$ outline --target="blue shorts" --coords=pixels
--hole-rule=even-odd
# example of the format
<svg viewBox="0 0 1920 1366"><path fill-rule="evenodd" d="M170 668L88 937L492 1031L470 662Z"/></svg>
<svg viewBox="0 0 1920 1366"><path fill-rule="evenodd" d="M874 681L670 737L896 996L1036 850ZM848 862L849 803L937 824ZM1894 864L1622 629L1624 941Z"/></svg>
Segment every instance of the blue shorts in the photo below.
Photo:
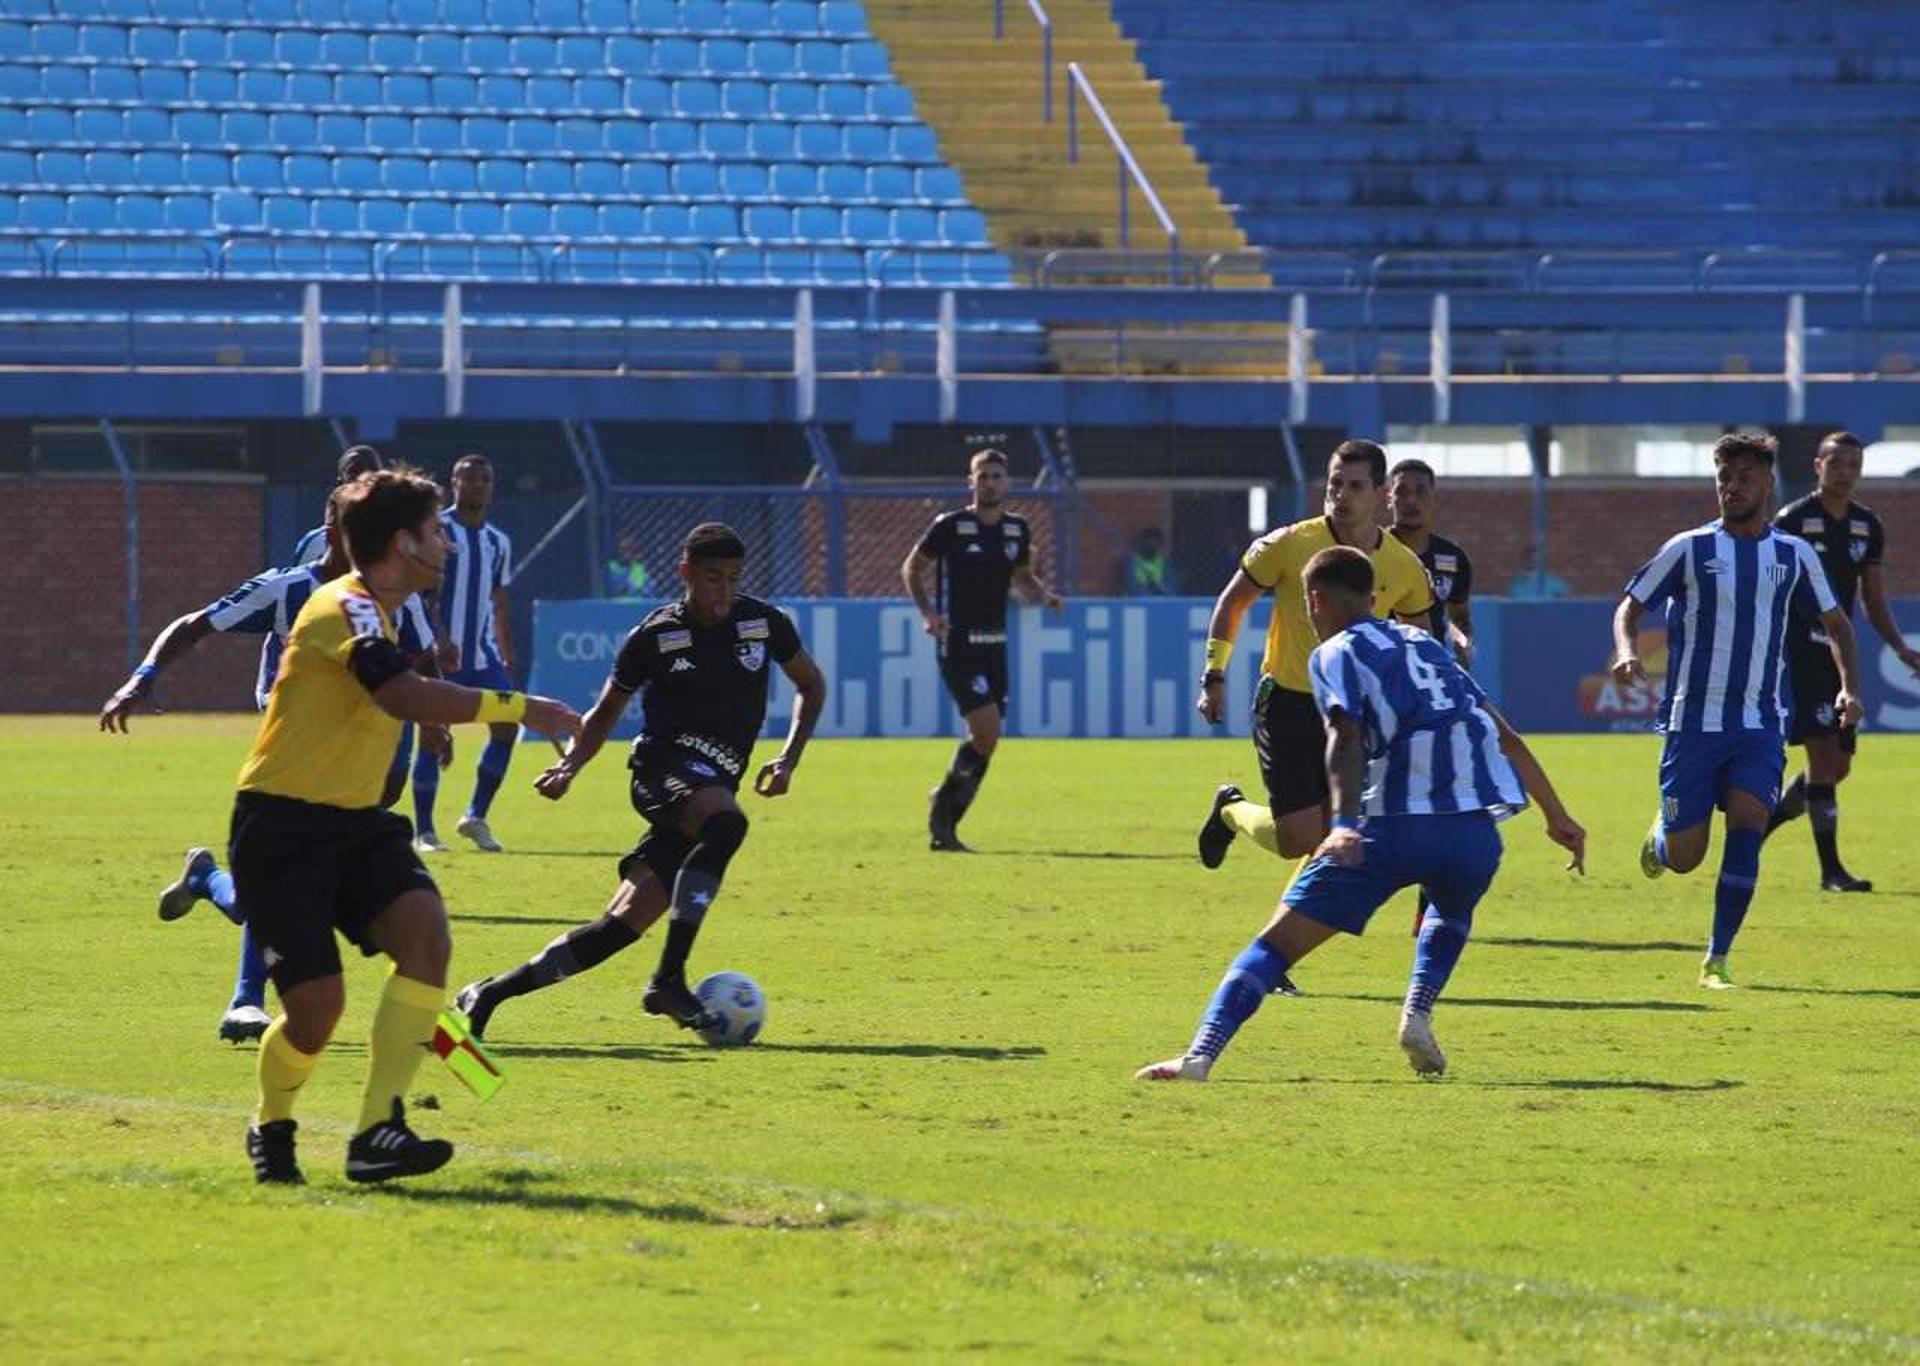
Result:
<svg viewBox="0 0 1920 1366"><path fill-rule="evenodd" d="M1429 905L1449 920L1469 916L1492 882L1502 855L1502 843L1492 816L1482 811L1442 815L1402 815L1367 818L1361 829L1366 854L1361 865L1353 868L1321 857L1310 862L1286 893L1283 904L1335 929L1358 935L1363 932L1374 911L1409 884L1424 887Z"/></svg>
<svg viewBox="0 0 1920 1366"><path fill-rule="evenodd" d="M1659 769L1662 825L1669 830L1686 830L1708 820L1716 808L1724 811L1728 792L1737 789L1751 794L1770 810L1778 803L1785 762L1785 740L1778 732L1764 730L1740 730L1715 733L1669 732L1666 737Z"/></svg>
<svg viewBox="0 0 1920 1366"><path fill-rule="evenodd" d="M513 691L514 687L505 665L494 663L475 667L458 669L447 676L448 681L466 687L500 691Z"/></svg>

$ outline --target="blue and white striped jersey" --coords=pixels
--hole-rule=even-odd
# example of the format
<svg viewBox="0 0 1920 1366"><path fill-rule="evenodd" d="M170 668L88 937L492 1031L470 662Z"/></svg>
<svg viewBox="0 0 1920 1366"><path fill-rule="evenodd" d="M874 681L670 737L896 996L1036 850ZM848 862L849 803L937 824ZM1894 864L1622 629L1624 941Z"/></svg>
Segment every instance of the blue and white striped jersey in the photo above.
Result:
<svg viewBox="0 0 1920 1366"><path fill-rule="evenodd" d="M460 651L460 670L504 666L496 635L493 595L496 589L504 589L511 581L511 542L505 533L489 522L476 529L465 526L450 509L440 517L451 548L437 601L449 636Z"/></svg>
<svg viewBox="0 0 1920 1366"><path fill-rule="evenodd" d="M314 564L303 564L264 571L203 610L210 625L218 632L264 635L255 688L257 706L265 709L275 679L286 635L314 589L324 582ZM425 650L432 643L432 632L422 599L416 593L403 602L397 623L400 649L410 656Z"/></svg>
<svg viewBox="0 0 1920 1366"><path fill-rule="evenodd" d="M1812 545L1770 527L1757 537L1732 537L1717 521L1672 537L1629 581L1624 592L1647 608L1666 602L1668 665L1657 729L1685 733L1716 733L1746 730L1785 732L1794 707L1785 664L1789 610L1817 617L1838 604Z"/></svg>
<svg viewBox="0 0 1920 1366"><path fill-rule="evenodd" d="M322 524L303 533L296 545L291 562L295 565L317 563L325 558L327 551L326 526Z"/></svg>
<svg viewBox="0 0 1920 1366"><path fill-rule="evenodd" d="M1321 643L1310 657L1308 670L1313 696L1324 716L1343 711L1360 724L1366 738L1368 765L1362 808L1365 815L1448 814L1485 810L1502 817L1527 806L1524 787L1500 748L1498 728L1484 706L1485 694L1440 642L1423 629L1370 618Z"/></svg>

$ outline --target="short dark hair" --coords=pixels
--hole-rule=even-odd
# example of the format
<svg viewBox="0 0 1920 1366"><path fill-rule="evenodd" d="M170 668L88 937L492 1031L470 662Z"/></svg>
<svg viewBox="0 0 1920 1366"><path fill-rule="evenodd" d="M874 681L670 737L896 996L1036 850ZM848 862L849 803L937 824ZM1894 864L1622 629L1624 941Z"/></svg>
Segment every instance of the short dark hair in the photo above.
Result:
<svg viewBox="0 0 1920 1366"><path fill-rule="evenodd" d="M396 532L411 531L440 510L443 496L438 485L427 475L404 465L394 465L359 477L337 488L333 497L337 521L350 559L358 570L379 562L387 553Z"/></svg>
<svg viewBox="0 0 1920 1366"><path fill-rule="evenodd" d="M1423 460L1416 458L1404 458L1395 463L1388 472L1387 483L1404 474L1424 476L1430 484L1437 484L1437 476L1432 466Z"/></svg>
<svg viewBox="0 0 1920 1366"><path fill-rule="evenodd" d="M743 540L735 530L726 524L717 521L698 524L684 538L682 550L683 559L688 562L708 560L741 559L746 558L746 548Z"/></svg>
<svg viewBox="0 0 1920 1366"><path fill-rule="evenodd" d="M1713 448L1713 458L1716 465L1735 458L1753 459L1771 468L1776 464L1778 442L1772 435L1763 433L1729 433L1719 438Z"/></svg>
<svg viewBox="0 0 1920 1366"><path fill-rule="evenodd" d="M972 453L969 458L970 467L977 463L999 464L1003 469L1010 467L1009 459L1005 452L996 447L986 447Z"/></svg>
<svg viewBox="0 0 1920 1366"><path fill-rule="evenodd" d="M1318 552L1308 560L1302 578L1309 589L1339 589L1360 598L1371 599L1375 581L1374 568L1368 556L1355 548L1347 546L1330 546Z"/></svg>
<svg viewBox="0 0 1920 1366"><path fill-rule="evenodd" d="M492 469L491 463L486 456L476 452L470 452L459 457L452 466L452 471L456 472L465 465L477 464Z"/></svg>
<svg viewBox="0 0 1920 1366"><path fill-rule="evenodd" d="M1386 483L1387 461L1385 450L1373 441L1362 439L1351 439L1341 443L1331 454L1329 463L1365 461L1369 467L1371 480L1376 486Z"/></svg>
<svg viewBox="0 0 1920 1366"><path fill-rule="evenodd" d="M346 449L340 456L337 463L336 484L345 484L364 474L384 468L386 463L380 451L371 445L357 444Z"/></svg>
<svg viewBox="0 0 1920 1366"><path fill-rule="evenodd" d="M1821 441L1815 458L1825 457L1833 449L1845 449L1864 450L1864 444L1859 436L1848 430L1840 430L1828 434Z"/></svg>

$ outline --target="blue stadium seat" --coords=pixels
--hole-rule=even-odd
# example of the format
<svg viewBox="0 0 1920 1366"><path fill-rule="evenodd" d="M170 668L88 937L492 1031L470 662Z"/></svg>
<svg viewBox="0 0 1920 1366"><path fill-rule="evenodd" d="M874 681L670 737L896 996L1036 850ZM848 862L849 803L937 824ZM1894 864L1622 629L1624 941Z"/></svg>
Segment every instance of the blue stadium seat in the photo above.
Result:
<svg viewBox="0 0 1920 1366"><path fill-rule="evenodd" d="M796 35L810 35L819 32L820 6L812 0L774 0L771 14L774 31Z"/></svg>
<svg viewBox="0 0 1920 1366"><path fill-rule="evenodd" d="M699 44L695 40L683 38L659 38L654 43L654 68L657 73L672 76L696 74L702 70Z"/></svg>
<svg viewBox="0 0 1920 1366"><path fill-rule="evenodd" d="M362 116L350 114L322 114L317 119L313 142L319 145L354 149L368 144L368 131L367 120Z"/></svg>
<svg viewBox="0 0 1920 1366"><path fill-rule="evenodd" d="M837 78L844 73L843 45L835 42L817 41L801 41L797 49L797 66L799 71L810 76L825 78Z"/></svg>
<svg viewBox="0 0 1920 1366"><path fill-rule="evenodd" d="M419 143L414 120L406 116L378 114L364 117L366 133L364 141L369 148L378 149L393 146L411 146Z"/></svg>
<svg viewBox="0 0 1920 1366"><path fill-rule="evenodd" d="M797 68L796 50L792 42L773 39L758 39L751 43L749 50L749 60L752 71L765 80L790 76Z"/></svg>
<svg viewBox="0 0 1920 1366"><path fill-rule="evenodd" d="M87 176L84 159L77 154L44 152L38 155L39 166L36 170L36 158L32 153L18 150L0 150L0 184L25 188L40 180L52 182L57 178L53 166L65 167L66 163L53 159L71 157L76 164L72 168L77 174L69 177L78 183L85 183Z"/></svg>
<svg viewBox="0 0 1920 1366"><path fill-rule="evenodd" d="M596 236L599 230L598 211L592 204L576 203L563 203L553 207L553 232L571 238Z"/></svg>
<svg viewBox="0 0 1920 1366"><path fill-rule="evenodd" d="M79 194L68 198L64 211L68 226L78 230L96 232L112 232L122 226L119 221L115 202L110 196L96 194ZM25 223L23 215L23 225L33 226Z"/></svg>
<svg viewBox="0 0 1920 1366"><path fill-rule="evenodd" d="M651 204L646 208L647 236L671 240L685 239L693 235L691 210L686 206L674 204Z"/></svg>
<svg viewBox="0 0 1920 1366"><path fill-rule="evenodd" d="M752 72L747 43L737 39L708 38L701 43L700 69L709 74L723 77L748 75Z"/></svg>
<svg viewBox="0 0 1920 1366"><path fill-rule="evenodd" d="M634 0L632 21L636 28L661 32L676 32L682 26L676 0Z"/></svg>
<svg viewBox="0 0 1920 1366"><path fill-rule="evenodd" d="M130 111L88 108L75 111L68 116L71 121L70 131L77 140L90 145L127 141L146 143L172 141L171 123L164 111L139 109ZM48 114L54 111L36 110L32 111L6 111L20 116L21 126L17 134L7 133L8 141L33 138L32 119L34 114ZM130 132L129 122L138 118L141 132ZM60 140L41 137L35 140L42 142ZM156 136L152 126L157 122L159 126Z"/></svg>
<svg viewBox="0 0 1920 1366"><path fill-rule="evenodd" d="M170 27L150 25L139 25L132 29L130 37L130 50L135 59L150 62L169 62L177 59L179 48L178 30Z"/></svg>
<svg viewBox="0 0 1920 1366"><path fill-rule="evenodd" d="M334 79L331 98L314 99L315 103L330 102L351 107L377 108L387 104L382 78L373 72L344 72ZM290 97L307 103L298 92L298 83L301 77L297 74L290 83Z"/></svg>
<svg viewBox="0 0 1920 1366"><path fill-rule="evenodd" d="M129 33L127 28L118 24L95 23L82 26L80 33L80 51L85 55L104 60L124 60L129 54ZM0 25L0 54L8 53L6 29L16 27L11 25Z"/></svg>
<svg viewBox="0 0 1920 1366"><path fill-rule="evenodd" d="M892 211L893 217L892 236L901 241L913 244L928 244L940 241L939 219L935 211L919 208L900 208Z"/></svg>
<svg viewBox="0 0 1920 1366"><path fill-rule="evenodd" d="M599 37L574 34L560 37L555 62L561 68L583 72L601 70L609 65L607 41Z"/></svg>
<svg viewBox="0 0 1920 1366"><path fill-rule="evenodd" d="M363 33L348 31L333 31L322 34L320 46L320 60L322 64L346 69L365 68L369 63L369 45L367 36Z"/></svg>
<svg viewBox="0 0 1920 1366"><path fill-rule="evenodd" d="M380 183L389 191L405 196L425 195L431 191L428 161L419 156L386 157L380 165Z"/></svg>
<svg viewBox="0 0 1920 1366"><path fill-rule="evenodd" d="M519 34L510 39L508 65L514 68L536 71L550 70L560 65L558 58L558 47L555 40L543 35Z"/></svg>
<svg viewBox="0 0 1920 1366"><path fill-rule="evenodd" d="M560 150L578 153L604 150L604 127L600 120L583 118L563 118L556 123L556 140Z"/></svg>
<svg viewBox="0 0 1920 1366"><path fill-rule="evenodd" d="M796 130L789 124L762 120L754 122L749 129L749 150L751 155L766 161L791 161L796 156Z"/></svg>
<svg viewBox="0 0 1920 1366"><path fill-rule="evenodd" d="M583 17L585 25L590 28L616 31L627 29L632 23L631 8L626 0L584 0Z"/></svg>
<svg viewBox="0 0 1920 1366"><path fill-rule="evenodd" d="M478 161L465 157L437 157L429 163L430 188L437 194L462 195L474 193L479 189L478 176Z"/></svg>
<svg viewBox="0 0 1920 1366"><path fill-rule="evenodd" d="M428 81L428 99L432 105L442 108L466 108L478 106L498 107L514 107L525 97L524 84L516 77L490 78L495 98L482 98L481 82L471 75L443 73L432 76ZM398 104L405 102L394 98L390 87L389 102Z"/></svg>
<svg viewBox="0 0 1920 1366"><path fill-rule="evenodd" d="M611 76L578 77L573 83L572 104L579 109L613 112L624 108L622 82Z"/></svg>
<svg viewBox="0 0 1920 1366"><path fill-rule="evenodd" d="M213 198L214 227L224 229L244 230L260 227L263 222L262 202L258 196L242 191L229 190L216 193Z"/></svg>
<svg viewBox="0 0 1920 1366"><path fill-rule="evenodd" d="M428 104L431 97L431 87L429 79L423 75L403 74L390 74L379 79L379 100L387 106L406 108L420 107Z"/></svg>
<svg viewBox="0 0 1920 1366"><path fill-rule="evenodd" d="M772 205L751 205L745 208L744 221L744 234L749 239L786 241L794 236L794 210L784 206Z"/></svg>
<svg viewBox="0 0 1920 1366"><path fill-rule="evenodd" d="M510 147L512 124L507 120L493 117L475 116L459 120L457 136L459 146L469 150L485 152L501 151Z"/></svg>
<svg viewBox="0 0 1920 1366"><path fill-rule="evenodd" d="M464 200L455 205L456 227L459 232L477 236L488 236L497 235L504 231L504 210L500 205L482 200Z"/></svg>
<svg viewBox="0 0 1920 1366"><path fill-rule="evenodd" d="M359 206L357 201L344 198L316 199L312 204L313 227L316 231L332 234L355 234L360 231Z"/></svg>
<svg viewBox="0 0 1920 1366"><path fill-rule="evenodd" d="M918 199L913 170L905 166L889 165L876 165L868 168L866 194L873 199L894 202L909 202Z"/></svg>
<svg viewBox="0 0 1920 1366"><path fill-rule="evenodd" d="M721 113L720 88L716 82L704 79L683 78L673 81L675 111L683 116L697 118L710 117Z"/></svg>
<svg viewBox="0 0 1920 1366"><path fill-rule="evenodd" d="M738 212L734 206L726 204L700 204L693 207L691 223L693 235L699 239L711 242L729 240L739 236Z"/></svg>
<svg viewBox="0 0 1920 1366"><path fill-rule="evenodd" d="M429 198L414 200L407 205L407 230L416 234L441 236L450 235L457 231L457 219L454 206L448 203Z"/></svg>
<svg viewBox="0 0 1920 1366"><path fill-rule="evenodd" d="M663 199L671 193L670 175L667 163L650 161L628 161L623 168L624 191L629 195L645 199Z"/></svg>
<svg viewBox="0 0 1920 1366"><path fill-rule="evenodd" d="M283 165L286 187L304 191L322 190L332 188L333 166L331 160L325 157L307 154L295 154L285 158Z"/></svg>
<svg viewBox="0 0 1920 1366"><path fill-rule="evenodd" d="M175 194L164 197L162 222L165 228L178 232L198 233L210 230L214 223L213 205L210 196L202 194Z"/></svg>
<svg viewBox="0 0 1920 1366"><path fill-rule="evenodd" d="M173 115L171 121L173 136L181 145L205 145L226 142L233 143L239 140L224 137L224 121L220 114L210 111L186 110Z"/></svg>
<svg viewBox="0 0 1920 1366"><path fill-rule="evenodd" d="M780 81L771 86L771 111L775 116L785 119L809 119L817 116L819 111L820 87L812 81Z"/></svg>
<svg viewBox="0 0 1920 1366"><path fill-rule="evenodd" d="M387 23L391 16L390 0L340 0L342 21L353 25L368 26ZM239 0L243 8L246 0Z"/></svg>
<svg viewBox="0 0 1920 1366"><path fill-rule="evenodd" d="M848 157L856 162L875 163L891 160L894 156L894 143L888 126L856 123L847 125L845 132L845 143Z"/></svg>
<svg viewBox="0 0 1920 1366"><path fill-rule="evenodd" d="M518 75L496 75L479 77L473 98L465 103L496 110L516 109L526 107L529 98L526 80ZM442 98L442 87L438 84L445 77L434 77L435 102L447 107L454 103L452 98ZM445 93L450 97L454 92L450 86Z"/></svg>
<svg viewBox="0 0 1920 1366"><path fill-rule="evenodd" d="M309 201L291 196L268 196L262 203L262 225L269 230L283 232L305 232L311 225L311 207Z"/></svg>
<svg viewBox="0 0 1920 1366"><path fill-rule="evenodd" d="M573 192L593 198L601 199L619 196L623 191L621 170L618 164L610 161L588 159L574 163Z"/></svg>
<svg viewBox="0 0 1920 1366"><path fill-rule="evenodd" d="M646 236L646 218L644 207L630 204L611 204L601 206L599 213L599 231L601 235L622 238L637 238Z"/></svg>
<svg viewBox="0 0 1920 1366"><path fill-rule="evenodd" d="M185 28L180 31L180 59L190 65L218 64L227 60L226 30L207 28Z"/></svg>
<svg viewBox="0 0 1920 1366"><path fill-rule="evenodd" d="M189 152L184 155L178 183L203 188L223 188L232 183L232 156L223 150Z"/></svg>
<svg viewBox="0 0 1920 1366"><path fill-rule="evenodd" d="M408 228L408 213L406 204L402 200L387 198L369 198L361 202L361 222L363 230L384 235L392 235L406 232Z"/></svg>
<svg viewBox="0 0 1920 1366"><path fill-rule="evenodd" d="M238 96L238 76L235 71L208 67L203 67L189 72L188 93L190 99L204 104L225 104L233 102ZM97 96L107 98L125 98L104 90L96 90ZM114 68L101 68L98 74L105 77L116 72Z"/></svg>
<svg viewBox="0 0 1920 1366"><path fill-rule="evenodd" d="M644 119L621 117L608 119L605 124L606 148L612 154L626 156L647 154L652 151L651 125Z"/></svg>
<svg viewBox="0 0 1920 1366"><path fill-rule="evenodd" d="M269 115L269 137L276 143L283 146L313 146L319 143L318 122L315 116L302 112L281 112Z"/></svg>
<svg viewBox="0 0 1920 1366"><path fill-rule="evenodd" d="M82 183L109 186L127 186L136 183L137 175L133 157L122 151L96 151L85 155Z"/></svg>
<svg viewBox="0 0 1920 1366"><path fill-rule="evenodd" d="M684 198L717 198L720 194L720 182L717 168L710 163L699 161L687 161L674 165L671 172L671 182L674 193Z"/></svg>
<svg viewBox="0 0 1920 1366"><path fill-rule="evenodd" d="M103 174L97 183L136 183L144 186L165 187L196 183L184 174L184 157L178 152L153 150L141 152L131 158L131 176L122 171L118 177L110 179ZM201 154L201 159L217 161L221 167L223 184L230 172L225 156L214 158ZM126 158L124 153L95 153L96 157Z"/></svg>
<svg viewBox="0 0 1920 1366"><path fill-rule="evenodd" d="M42 152L37 157L22 151L0 151L0 183L23 188L37 184L53 187L78 186L93 182L96 178L89 172L87 156L74 152Z"/></svg>
<svg viewBox="0 0 1920 1366"><path fill-rule="evenodd" d="M288 29L274 33L275 58L279 63L298 68L318 66L321 62L320 34L302 29Z"/></svg>
<svg viewBox="0 0 1920 1366"><path fill-rule="evenodd" d="M916 172L918 193L924 200L943 202L964 199L964 191L959 174L949 166L920 167Z"/></svg>
<svg viewBox="0 0 1920 1366"><path fill-rule="evenodd" d="M766 199L770 189L770 175L767 166L757 162L728 162L720 166L720 194L734 201Z"/></svg>
<svg viewBox="0 0 1920 1366"><path fill-rule="evenodd" d="M842 125L826 123L802 124L796 129L796 145L799 159L814 162L836 162L846 159Z"/></svg>
<svg viewBox="0 0 1920 1366"><path fill-rule="evenodd" d="M888 209L854 206L844 211L844 236L854 240L872 242L888 242L894 238L893 224Z"/></svg>
<svg viewBox="0 0 1920 1366"><path fill-rule="evenodd" d="M573 96L572 81L567 77L555 75L536 75L528 78L528 105L533 108L554 111L559 111L571 107Z"/></svg>
<svg viewBox="0 0 1920 1366"><path fill-rule="evenodd" d="M728 25L728 12L724 0L680 0L680 23L686 29L699 32L724 31Z"/></svg>
<svg viewBox="0 0 1920 1366"><path fill-rule="evenodd" d="M962 245L984 244L988 241L986 218L978 210L968 209L947 209L940 212L940 235L947 242Z"/></svg>
<svg viewBox="0 0 1920 1366"><path fill-rule="evenodd" d="M432 32L419 34L416 49L417 61L420 66L434 71L447 71L464 69L465 60L461 37L457 34Z"/></svg>
<svg viewBox="0 0 1920 1366"><path fill-rule="evenodd" d="M855 42L845 45L846 71L855 77L866 80L878 80L890 78L891 70L885 47L876 42Z"/></svg>
<svg viewBox="0 0 1920 1366"><path fill-rule="evenodd" d="M268 142L268 118L263 112L236 110L218 116L219 133L217 138L195 139L196 143L219 141L238 146L262 145ZM176 120L177 127L184 120Z"/></svg>
<svg viewBox="0 0 1920 1366"><path fill-rule="evenodd" d="M371 36L369 48L369 60L376 68L410 68L419 64L414 37L411 33L377 32Z"/></svg>
<svg viewBox="0 0 1920 1366"><path fill-rule="evenodd" d="M413 135L410 141L423 151L454 150L466 145L462 121L451 117L435 115L419 117L412 121ZM378 139L373 137L373 124L369 122L370 144L378 146L407 144L408 138Z"/></svg>
<svg viewBox="0 0 1920 1366"><path fill-rule="evenodd" d="M606 39L606 64L609 68L633 75L650 72L654 66L654 48L652 40L644 37L623 34Z"/></svg>
<svg viewBox="0 0 1920 1366"><path fill-rule="evenodd" d="M700 147L709 157L721 159L746 157L749 153L749 124L738 121L708 121L700 124Z"/></svg>
<svg viewBox="0 0 1920 1366"><path fill-rule="evenodd" d="M640 114L655 118L672 111L672 93L670 84L665 80L654 77L630 77L625 82L624 104L626 108Z"/></svg>
<svg viewBox="0 0 1920 1366"><path fill-rule="evenodd" d="M92 97L89 68L77 65L51 65L40 68L39 93L47 98L63 102L79 101ZM185 92L184 71L161 71L155 75L155 87L170 92L167 98L181 98ZM109 73L113 73L113 68L105 68Z"/></svg>
<svg viewBox="0 0 1920 1366"><path fill-rule="evenodd" d="M893 83L877 83L868 87L868 102L872 117L895 120L908 120L915 117L915 107L912 93L908 87Z"/></svg>
<svg viewBox="0 0 1920 1366"><path fill-rule="evenodd" d="M571 195L573 186L572 162L544 158L531 161L526 165L526 187L529 192L548 196Z"/></svg>
<svg viewBox="0 0 1920 1366"><path fill-rule="evenodd" d="M269 70L250 70L240 73L238 98L249 104L269 106L285 102L287 94L287 76L281 72Z"/></svg>
<svg viewBox="0 0 1920 1366"><path fill-rule="evenodd" d="M940 160L937 141L931 128L923 124L898 125L893 131L892 144L893 156L900 160L913 163L935 163Z"/></svg>
<svg viewBox="0 0 1920 1366"><path fill-rule="evenodd" d="M694 154L698 149L698 132L696 126L690 122L678 119L664 119L655 123L653 129L653 146L656 152L669 156L684 156Z"/></svg>
<svg viewBox="0 0 1920 1366"><path fill-rule="evenodd" d="M817 199L821 195L820 173L814 166L794 162L782 162L772 165L769 191L772 197L784 201L799 202Z"/></svg>
<svg viewBox="0 0 1920 1366"><path fill-rule="evenodd" d="M162 230L166 225L163 205L161 197L147 194L121 194L115 200L115 214L118 225L122 230L132 232L152 232Z"/></svg>
<svg viewBox="0 0 1920 1366"><path fill-rule="evenodd" d="M848 203L865 199L868 195L866 167L841 163L820 167L819 181L823 195L829 201Z"/></svg>
<svg viewBox="0 0 1920 1366"><path fill-rule="evenodd" d="M27 25L15 22L0 23L0 57L13 57L30 55L34 49L31 28Z"/></svg>
<svg viewBox="0 0 1920 1366"><path fill-rule="evenodd" d="M752 119L766 116L769 111L769 94L767 85L759 80L737 80L726 81L722 91L722 100L724 112L735 117Z"/></svg>
<svg viewBox="0 0 1920 1366"><path fill-rule="evenodd" d="M861 6L856 3L848 3L843 0L828 0L820 9L820 29L826 33L841 36L861 36L868 32L865 16Z"/></svg>

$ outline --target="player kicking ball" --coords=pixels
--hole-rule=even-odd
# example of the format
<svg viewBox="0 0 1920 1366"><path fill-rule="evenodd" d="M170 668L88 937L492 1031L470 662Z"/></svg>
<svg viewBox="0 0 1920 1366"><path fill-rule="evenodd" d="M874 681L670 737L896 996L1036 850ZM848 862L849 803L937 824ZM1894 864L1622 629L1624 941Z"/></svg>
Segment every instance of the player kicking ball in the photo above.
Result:
<svg viewBox="0 0 1920 1366"><path fill-rule="evenodd" d="M467 985L455 997L476 1036L483 1037L494 1012L504 1001L548 987L596 966L628 947L663 913L669 913L665 943L641 1005L647 1013L666 1016L683 1027L699 1028L706 1013L686 983L686 964L696 937L749 826L735 796L766 713L771 660L787 674L797 691L789 732L782 752L759 769L753 789L766 798L785 794L823 707L828 686L786 613L765 601L737 592L747 550L737 533L721 523L695 526L684 542L679 572L686 589L682 600L656 610L628 635L599 697L565 756L541 775L535 786L542 795L558 801L603 745L635 693L639 693L644 721L629 758L632 803L650 827L635 849L618 863L621 882L601 918L561 935L529 961L507 973Z"/></svg>
<svg viewBox="0 0 1920 1366"><path fill-rule="evenodd" d="M1491 884L1503 851L1495 822L1535 799L1545 815L1547 835L1572 853L1571 870L1584 872L1585 831L1570 817L1537 759L1446 648L1425 631L1373 617L1374 568L1366 555L1348 546L1316 552L1302 573L1310 623L1322 642L1309 659L1309 684L1327 728L1326 764L1333 814L1332 827L1264 930L1230 965L1184 1054L1139 1069L1136 1080L1205 1081L1222 1052L1290 967L1338 932L1361 934L1375 911L1402 888L1420 885L1428 898L1400 1020L1399 1043L1417 1074L1438 1076L1448 1063L1431 1030L1431 1013L1466 945L1475 908Z"/></svg>

